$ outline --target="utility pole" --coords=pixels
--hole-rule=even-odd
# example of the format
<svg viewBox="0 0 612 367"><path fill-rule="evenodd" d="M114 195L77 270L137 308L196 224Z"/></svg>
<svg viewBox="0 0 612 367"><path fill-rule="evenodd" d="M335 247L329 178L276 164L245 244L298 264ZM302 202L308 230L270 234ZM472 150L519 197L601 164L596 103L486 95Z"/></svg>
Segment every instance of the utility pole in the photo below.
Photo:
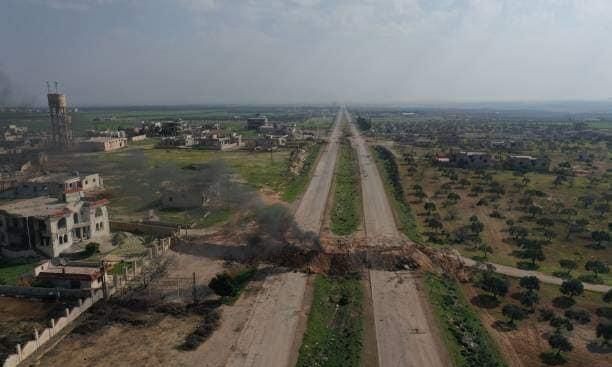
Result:
<svg viewBox="0 0 612 367"><path fill-rule="evenodd" d="M192 289L193 302L195 303L197 302L197 298L196 281L196 274L197 273L193 272L193 276Z"/></svg>

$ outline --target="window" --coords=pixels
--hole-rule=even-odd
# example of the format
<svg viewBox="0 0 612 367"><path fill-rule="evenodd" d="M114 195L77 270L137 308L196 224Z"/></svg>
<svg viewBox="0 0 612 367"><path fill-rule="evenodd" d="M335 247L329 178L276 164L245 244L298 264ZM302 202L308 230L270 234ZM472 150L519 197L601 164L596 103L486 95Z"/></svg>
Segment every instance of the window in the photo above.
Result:
<svg viewBox="0 0 612 367"><path fill-rule="evenodd" d="M65 229L67 225L66 223L66 219L64 218L63 218L59 220L57 226L58 224L58 229Z"/></svg>
<svg viewBox="0 0 612 367"><path fill-rule="evenodd" d="M68 237L66 233L63 238L64 239L64 243L67 243L68 241Z"/></svg>
<svg viewBox="0 0 612 367"><path fill-rule="evenodd" d="M100 222L100 230L103 230L104 228L104 222Z"/></svg>
<svg viewBox="0 0 612 367"><path fill-rule="evenodd" d="M79 223L79 218L78 213L74 213L73 217L73 221L75 225L76 224Z"/></svg>
<svg viewBox="0 0 612 367"><path fill-rule="evenodd" d="M99 217L103 216L103 213L101 208L99 207L98 206L95 210L95 217Z"/></svg>

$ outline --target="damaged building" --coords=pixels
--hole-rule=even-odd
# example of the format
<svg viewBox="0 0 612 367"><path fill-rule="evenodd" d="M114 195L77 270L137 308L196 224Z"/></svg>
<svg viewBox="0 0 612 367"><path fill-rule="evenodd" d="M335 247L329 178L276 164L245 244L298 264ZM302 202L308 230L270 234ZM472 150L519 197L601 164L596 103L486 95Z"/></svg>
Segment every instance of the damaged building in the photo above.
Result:
<svg viewBox="0 0 612 367"><path fill-rule="evenodd" d="M54 194L25 199L15 200L0 206L0 250L3 255L12 257L42 254L49 257L56 257L69 250L75 244L85 241L103 241L108 239L110 235L107 200L89 200L84 194L84 188L94 185L93 181L88 181L97 176L86 176L86 184L81 177L66 180L58 187L47 189Z"/></svg>

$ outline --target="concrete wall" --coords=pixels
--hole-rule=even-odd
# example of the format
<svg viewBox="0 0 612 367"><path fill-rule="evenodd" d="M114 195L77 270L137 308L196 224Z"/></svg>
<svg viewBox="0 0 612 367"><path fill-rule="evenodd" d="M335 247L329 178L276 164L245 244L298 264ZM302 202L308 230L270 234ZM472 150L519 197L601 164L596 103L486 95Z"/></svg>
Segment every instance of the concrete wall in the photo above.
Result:
<svg viewBox="0 0 612 367"><path fill-rule="evenodd" d="M174 235L178 232L177 228L141 223L112 221L111 221L110 222L110 227L112 231L122 231L135 233L140 234L150 234L160 236L170 236Z"/></svg>
<svg viewBox="0 0 612 367"><path fill-rule="evenodd" d="M67 289L51 288L29 287L10 286L6 285L0 285L0 295L14 297L23 297L43 299L74 299L87 297L91 292L85 290Z"/></svg>

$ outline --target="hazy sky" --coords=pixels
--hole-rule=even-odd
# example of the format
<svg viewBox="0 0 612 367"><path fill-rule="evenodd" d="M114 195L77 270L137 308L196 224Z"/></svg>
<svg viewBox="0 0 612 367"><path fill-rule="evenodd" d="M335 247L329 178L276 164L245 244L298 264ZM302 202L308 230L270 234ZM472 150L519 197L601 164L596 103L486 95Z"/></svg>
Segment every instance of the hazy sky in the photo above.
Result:
<svg viewBox="0 0 612 367"><path fill-rule="evenodd" d="M133 0L0 0L0 85L3 72L12 82L12 99L43 98L45 80L60 80L73 105L231 103L398 102L499 100L604 99L612 98L612 0Z"/></svg>

